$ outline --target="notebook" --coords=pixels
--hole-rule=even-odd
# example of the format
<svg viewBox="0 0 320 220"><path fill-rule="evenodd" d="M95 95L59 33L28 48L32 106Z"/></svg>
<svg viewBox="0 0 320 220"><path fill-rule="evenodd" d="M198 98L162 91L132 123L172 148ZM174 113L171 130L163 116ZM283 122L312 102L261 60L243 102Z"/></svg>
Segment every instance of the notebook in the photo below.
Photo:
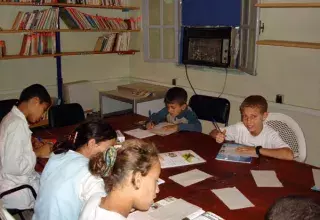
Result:
<svg viewBox="0 0 320 220"><path fill-rule="evenodd" d="M206 162L206 161L194 152L191 150L185 150L181 151L176 151L172 152L162 153L159 154L161 166L161 168L166 168L183 166L197 164Z"/></svg>
<svg viewBox="0 0 320 220"><path fill-rule="evenodd" d="M136 128L138 129L135 129L123 132L125 133L136 138L141 139L153 136L156 134L149 132L151 131L140 129L141 128Z"/></svg>
<svg viewBox="0 0 320 220"><path fill-rule="evenodd" d="M236 151L236 148L243 145L238 144L234 143L224 143L221 148L217 156L216 155L216 160L219 160L232 162L247 163L251 163L253 155L248 155L241 153L241 154Z"/></svg>
<svg viewBox="0 0 320 220"><path fill-rule="evenodd" d="M154 126L154 128L150 130L149 131L160 136L166 136L174 133L177 131L168 130L164 130L163 127L170 125L174 125L174 124L166 122L162 122Z"/></svg>
<svg viewBox="0 0 320 220"><path fill-rule="evenodd" d="M206 212L201 208L186 201L182 199L178 199L173 197L168 197L164 199L157 202L153 204L149 210L145 212L137 211L130 214L127 219L130 220L180 220L184 219L193 220L223 220L222 218L210 212Z"/></svg>

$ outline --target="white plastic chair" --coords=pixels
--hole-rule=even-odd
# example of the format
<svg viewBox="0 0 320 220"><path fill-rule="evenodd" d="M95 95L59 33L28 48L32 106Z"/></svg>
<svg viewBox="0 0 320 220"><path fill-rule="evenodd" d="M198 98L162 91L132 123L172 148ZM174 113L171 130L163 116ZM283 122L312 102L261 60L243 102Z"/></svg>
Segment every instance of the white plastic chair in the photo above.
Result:
<svg viewBox="0 0 320 220"><path fill-rule="evenodd" d="M274 130L278 132L283 141L289 145L292 150L293 151L295 160L300 162L304 162L306 158L306 144L303 132L298 124L290 117L284 114L280 113L269 113L269 114L266 120L266 124L273 128Z"/></svg>
<svg viewBox="0 0 320 220"><path fill-rule="evenodd" d="M1 199L0 202L0 219L3 220L15 220L15 218L5 209L7 208L4 208Z"/></svg>

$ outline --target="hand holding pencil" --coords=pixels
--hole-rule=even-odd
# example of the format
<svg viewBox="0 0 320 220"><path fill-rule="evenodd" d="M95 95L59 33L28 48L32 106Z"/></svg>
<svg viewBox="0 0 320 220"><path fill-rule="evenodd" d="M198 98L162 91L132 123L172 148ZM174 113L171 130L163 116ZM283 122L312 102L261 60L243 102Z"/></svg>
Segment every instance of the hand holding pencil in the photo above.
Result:
<svg viewBox="0 0 320 220"><path fill-rule="evenodd" d="M225 140L226 135L224 134L226 134L226 130L222 131L221 130L215 120L213 118L212 122L215 128L215 130L213 130L210 134L214 139L215 137L216 142L219 143L219 144L224 142Z"/></svg>
<svg viewBox="0 0 320 220"><path fill-rule="evenodd" d="M224 142L225 140L226 135L224 134L226 134L226 130L221 131L223 132L218 131L218 133L217 133L215 138L217 143L219 143L219 144Z"/></svg>

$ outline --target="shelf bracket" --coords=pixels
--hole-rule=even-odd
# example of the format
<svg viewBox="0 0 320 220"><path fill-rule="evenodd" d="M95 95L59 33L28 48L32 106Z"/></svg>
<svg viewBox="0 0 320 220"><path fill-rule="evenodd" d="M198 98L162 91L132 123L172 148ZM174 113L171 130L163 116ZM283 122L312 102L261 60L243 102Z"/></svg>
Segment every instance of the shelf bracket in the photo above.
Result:
<svg viewBox="0 0 320 220"><path fill-rule="evenodd" d="M260 20L259 21L259 35L264 32L265 27L264 23Z"/></svg>

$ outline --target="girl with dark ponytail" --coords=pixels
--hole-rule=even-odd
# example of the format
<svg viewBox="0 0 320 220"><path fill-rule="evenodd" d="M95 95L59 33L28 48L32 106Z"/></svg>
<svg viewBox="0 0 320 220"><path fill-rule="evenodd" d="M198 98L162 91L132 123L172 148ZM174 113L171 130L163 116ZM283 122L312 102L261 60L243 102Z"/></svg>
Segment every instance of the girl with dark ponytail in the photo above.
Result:
<svg viewBox="0 0 320 220"><path fill-rule="evenodd" d="M124 142L121 148L117 149L112 147L104 153L100 153L98 154L90 160L89 165L90 172L94 175L103 178L108 194L107 196L99 195L94 195L88 200L81 213L79 220L105 220L109 219L116 220L125 220L132 208L145 211L149 209L159 190L157 182L161 171L157 148L153 144L145 142L141 140L135 139L133 140L129 140Z"/></svg>
<svg viewBox="0 0 320 220"><path fill-rule="evenodd" d="M51 156L41 176L39 193L36 202L34 210L33 220L54 220L58 219L73 220L78 218L83 205L94 193L100 193L105 194L104 187L104 183L102 179L94 176L90 173L88 168L89 160L98 154L104 152L115 144L117 135L113 128L109 125L101 121L96 121L92 122L86 122L77 127L67 140L61 143L57 143L53 148L54 155Z"/></svg>

